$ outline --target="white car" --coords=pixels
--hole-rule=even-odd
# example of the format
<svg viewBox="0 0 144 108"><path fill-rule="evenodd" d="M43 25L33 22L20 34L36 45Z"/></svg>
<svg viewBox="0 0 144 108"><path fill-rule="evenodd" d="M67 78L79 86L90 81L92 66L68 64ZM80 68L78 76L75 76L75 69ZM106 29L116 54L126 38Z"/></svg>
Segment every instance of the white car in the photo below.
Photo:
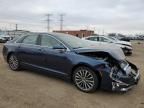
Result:
<svg viewBox="0 0 144 108"><path fill-rule="evenodd" d="M11 40L11 37L8 35L4 34L0 34L0 42L3 43L7 42L7 41Z"/></svg>
<svg viewBox="0 0 144 108"><path fill-rule="evenodd" d="M89 36L81 39L83 39L93 41L100 43L112 43L118 46L122 49L125 54L130 54L131 56L132 52L133 48L132 50L132 44L130 42L122 41L121 41L116 38L107 36L103 36L99 35L100 36Z"/></svg>

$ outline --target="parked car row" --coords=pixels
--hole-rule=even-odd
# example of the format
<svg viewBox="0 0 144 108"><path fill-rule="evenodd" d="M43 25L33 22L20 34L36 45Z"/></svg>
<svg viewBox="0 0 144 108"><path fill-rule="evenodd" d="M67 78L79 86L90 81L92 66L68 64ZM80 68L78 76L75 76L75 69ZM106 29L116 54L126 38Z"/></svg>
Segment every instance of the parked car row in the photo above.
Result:
<svg viewBox="0 0 144 108"><path fill-rule="evenodd" d="M93 41L97 43L98 44L104 43L108 43L114 46L115 46L115 45L120 47L123 51L125 54L130 54L131 56L132 52L133 48L132 50L132 44L129 42L118 40L117 38L109 36L105 36L99 35L97 36L89 36L82 39Z"/></svg>
<svg viewBox="0 0 144 108"><path fill-rule="evenodd" d="M67 34L55 33L31 33L24 36L19 37L5 43L3 49L3 55L5 60L9 65L9 66L13 71L17 71L24 68L28 68L37 69L55 75L59 75L72 81L78 89L84 92L93 92L99 88L112 91L120 91L122 92L127 91L137 84L139 82L140 76L137 66L130 62L126 60L126 58L122 50L119 46L111 44L106 43L102 43L99 45L92 41L87 40L83 40L79 38Z"/></svg>
<svg viewBox="0 0 144 108"><path fill-rule="evenodd" d="M143 34L135 35L127 35L127 36L122 34L116 33L111 33L109 34L108 35L108 36L117 38L118 39L124 41L128 41L129 42L131 40L144 40L144 35Z"/></svg>
<svg viewBox="0 0 144 108"><path fill-rule="evenodd" d="M129 40L128 36L118 33L109 33L108 35L109 37L113 37L117 38L117 39L122 41L126 41L130 42L130 38Z"/></svg>
<svg viewBox="0 0 144 108"><path fill-rule="evenodd" d="M133 40L144 40L144 35L137 35L133 37L127 37L128 39Z"/></svg>

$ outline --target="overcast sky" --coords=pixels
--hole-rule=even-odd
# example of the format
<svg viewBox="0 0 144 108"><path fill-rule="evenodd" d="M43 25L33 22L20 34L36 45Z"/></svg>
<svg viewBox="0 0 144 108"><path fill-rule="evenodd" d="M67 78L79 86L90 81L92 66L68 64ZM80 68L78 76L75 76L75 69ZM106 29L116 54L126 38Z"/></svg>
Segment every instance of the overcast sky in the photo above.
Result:
<svg viewBox="0 0 144 108"><path fill-rule="evenodd" d="M91 29L95 29L97 33L98 32L102 32L103 30L106 32L111 32L132 33L140 33L138 32L144 33L144 0L0 0L0 28L3 29L13 29L15 23L18 23L20 28L27 29L35 31L46 31L46 22L45 22L47 13L51 13L54 15L50 18L52 19L51 25L51 29L59 29L59 16L60 12L65 14L64 19L64 29L87 29L85 28Z"/></svg>

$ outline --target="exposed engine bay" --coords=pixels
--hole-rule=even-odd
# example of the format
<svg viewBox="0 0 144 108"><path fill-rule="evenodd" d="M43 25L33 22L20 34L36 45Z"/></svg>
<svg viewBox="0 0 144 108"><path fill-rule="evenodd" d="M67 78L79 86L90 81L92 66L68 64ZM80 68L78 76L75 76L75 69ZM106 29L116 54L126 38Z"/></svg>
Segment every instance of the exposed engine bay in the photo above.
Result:
<svg viewBox="0 0 144 108"><path fill-rule="evenodd" d="M98 60L103 60L108 63L108 65L111 67L115 67L113 66L117 65L117 60L114 59L109 53L105 52L87 52L85 53L81 53L79 54L83 55L94 58Z"/></svg>

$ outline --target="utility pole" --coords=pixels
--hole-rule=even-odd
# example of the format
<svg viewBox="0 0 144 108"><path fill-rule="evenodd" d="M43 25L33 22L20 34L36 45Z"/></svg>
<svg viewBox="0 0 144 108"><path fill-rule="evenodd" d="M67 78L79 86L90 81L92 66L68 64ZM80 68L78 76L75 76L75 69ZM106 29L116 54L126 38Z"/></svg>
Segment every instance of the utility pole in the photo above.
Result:
<svg viewBox="0 0 144 108"><path fill-rule="evenodd" d="M64 16L64 14L60 14L60 31L64 30L63 29Z"/></svg>
<svg viewBox="0 0 144 108"><path fill-rule="evenodd" d="M16 32L18 29L18 24L16 24L15 26L16 28Z"/></svg>
<svg viewBox="0 0 144 108"><path fill-rule="evenodd" d="M49 18L53 15L52 14L48 14L46 15L47 17L47 21L46 19L47 23L47 31L50 32L50 23L51 19Z"/></svg>

